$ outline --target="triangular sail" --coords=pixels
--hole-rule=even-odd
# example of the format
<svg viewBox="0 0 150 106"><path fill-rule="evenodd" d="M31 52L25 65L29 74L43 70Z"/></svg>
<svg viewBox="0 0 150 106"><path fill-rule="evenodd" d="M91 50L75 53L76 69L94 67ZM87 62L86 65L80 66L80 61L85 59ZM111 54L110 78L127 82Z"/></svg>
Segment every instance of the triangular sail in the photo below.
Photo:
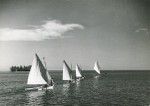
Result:
<svg viewBox="0 0 150 106"><path fill-rule="evenodd" d="M98 61L96 61L94 65L94 69L99 75L100 73L100 67Z"/></svg>
<svg viewBox="0 0 150 106"><path fill-rule="evenodd" d="M63 80L72 80L72 77L71 72L72 74L71 70L65 61L64 59L63 64Z"/></svg>
<svg viewBox="0 0 150 106"><path fill-rule="evenodd" d="M82 77L81 73L81 69L77 63L76 68L76 77L78 78Z"/></svg>
<svg viewBox="0 0 150 106"><path fill-rule="evenodd" d="M51 77L48 72L43 65L40 59L36 53L32 63L32 66L29 73L27 84L35 85L40 84L49 84L51 80Z"/></svg>
<svg viewBox="0 0 150 106"><path fill-rule="evenodd" d="M45 57L43 57L44 62L46 71L46 75L48 80L47 83L50 84L54 83L53 82L53 81L48 71L47 70L45 59ZM52 82L53 83L51 83L51 82Z"/></svg>

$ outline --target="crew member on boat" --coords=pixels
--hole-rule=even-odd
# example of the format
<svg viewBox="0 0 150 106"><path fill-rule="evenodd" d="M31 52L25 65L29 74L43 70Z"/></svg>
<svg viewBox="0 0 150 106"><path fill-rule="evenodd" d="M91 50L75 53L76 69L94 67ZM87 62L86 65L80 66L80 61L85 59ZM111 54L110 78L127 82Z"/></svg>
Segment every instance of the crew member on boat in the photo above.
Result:
<svg viewBox="0 0 150 106"><path fill-rule="evenodd" d="M53 86L54 82L52 78L49 84L45 84L41 87L46 88L49 86Z"/></svg>

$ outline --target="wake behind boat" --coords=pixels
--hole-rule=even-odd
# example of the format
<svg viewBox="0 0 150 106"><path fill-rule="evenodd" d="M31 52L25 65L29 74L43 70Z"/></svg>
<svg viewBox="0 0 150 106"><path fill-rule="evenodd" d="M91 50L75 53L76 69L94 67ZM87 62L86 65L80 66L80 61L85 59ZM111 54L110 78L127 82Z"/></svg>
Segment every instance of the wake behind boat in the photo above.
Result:
<svg viewBox="0 0 150 106"><path fill-rule="evenodd" d="M32 63L32 66L29 73L27 83L29 85L36 86L38 87L26 88L26 90L42 90L53 89L54 84L53 81L53 80L49 74L46 68L46 65L45 68L41 61L37 54L36 53Z"/></svg>

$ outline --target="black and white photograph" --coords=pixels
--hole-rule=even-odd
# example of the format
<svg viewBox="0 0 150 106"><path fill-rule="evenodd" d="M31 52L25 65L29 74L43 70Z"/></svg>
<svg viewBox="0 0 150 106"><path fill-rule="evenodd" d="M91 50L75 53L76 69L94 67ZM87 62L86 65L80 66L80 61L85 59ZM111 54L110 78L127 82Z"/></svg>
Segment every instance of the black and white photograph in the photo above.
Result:
<svg viewBox="0 0 150 106"><path fill-rule="evenodd" d="M0 106L150 106L150 0L0 0Z"/></svg>

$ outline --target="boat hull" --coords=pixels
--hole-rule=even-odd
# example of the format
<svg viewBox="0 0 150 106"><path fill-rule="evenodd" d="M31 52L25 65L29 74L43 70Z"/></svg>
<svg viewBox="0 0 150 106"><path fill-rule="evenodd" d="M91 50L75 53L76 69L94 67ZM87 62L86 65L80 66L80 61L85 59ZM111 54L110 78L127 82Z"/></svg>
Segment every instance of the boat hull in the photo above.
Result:
<svg viewBox="0 0 150 106"><path fill-rule="evenodd" d="M54 89L54 84L53 86L43 87L44 86L37 87L27 88L24 90L29 91L38 91L36 90L40 91L45 90L49 90Z"/></svg>
<svg viewBox="0 0 150 106"><path fill-rule="evenodd" d="M67 83L75 83L75 80L73 79L71 80L65 80L62 82Z"/></svg>
<svg viewBox="0 0 150 106"><path fill-rule="evenodd" d="M85 79L85 77L80 77L75 79L77 80L75 81L79 81Z"/></svg>
<svg viewBox="0 0 150 106"><path fill-rule="evenodd" d="M47 87L42 87L37 90L50 90L54 88L54 86L49 86Z"/></svg>

